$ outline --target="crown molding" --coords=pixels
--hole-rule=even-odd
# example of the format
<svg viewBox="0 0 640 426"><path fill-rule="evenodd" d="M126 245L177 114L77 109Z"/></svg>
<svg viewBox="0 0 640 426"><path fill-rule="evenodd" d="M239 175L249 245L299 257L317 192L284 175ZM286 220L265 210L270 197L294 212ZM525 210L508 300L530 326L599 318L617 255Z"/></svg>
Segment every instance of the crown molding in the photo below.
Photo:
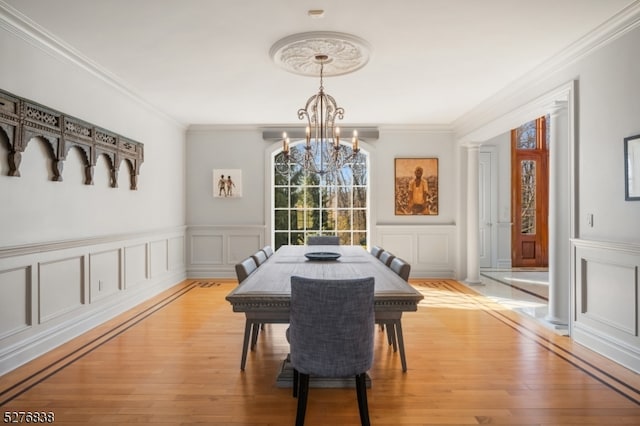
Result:
<svg viewBox="0 0 640 426"><path fill-rule="evenodd" d="M122 80L85 56L71 46L62 41L26 16L2 0L0 0L0 27L44 52L54 57L60 58L86 71L117 90L129 98L163 119L167 120L182 128L186 128L186 124L179 121L146 101L132 89Z"/></svg>
<svg viewBox="0 0 640 426"><path fill-rule="evenodd" d="M528 89L541 83L551 75L586 57L592 53L640 26L640 0L636 0L618 13L586 35L528 72L523 76L488 98L454 121L452 127L457 135L463 136L468 134L516 106L523 101L519 99Z"/></svg>
<svg viewBox="0 0 640 426"><path fill-rule="evenodd" d="M384 132L407 133L428 133L432 134L453 133L454 129L452 125L448 124L403 124L384 124L379 126L379 129Z"/></svg>
<svg viewBox="0 0 640 426"><path fill-rule="evenodd" d="M378 126L369 124L351 124L348 126L340 126L344 134L349 134L354 130L358 131L359 137L364 138L366 134L372 140L378 139L380 133L390 132L399 133L417 133L440 134L450 134L454 133L454 129L451 125L445 124L383 124ZM304 138L304 131L302 127L289 124L253 124L249 125L245 124L193 124L188 126L187 133L209 132L222 131L255 131L263 133L268 132L268 140L281 138L282 131L286 131L290 135L299 135Z"/></svg>
<svg viewBox="0 0 640 426"><path fill-rule="evenodd" d="M266 125L260 124L192 124L187 126L187 133L209 132L216 131L228 131L232 132L234 131L253 132L261 132Z"/></svg>

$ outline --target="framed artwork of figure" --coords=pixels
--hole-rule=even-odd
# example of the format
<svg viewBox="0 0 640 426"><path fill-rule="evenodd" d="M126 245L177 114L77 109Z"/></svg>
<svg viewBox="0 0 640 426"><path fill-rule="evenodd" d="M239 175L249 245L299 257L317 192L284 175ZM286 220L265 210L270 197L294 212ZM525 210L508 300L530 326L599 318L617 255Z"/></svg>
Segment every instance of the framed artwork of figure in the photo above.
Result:
<svg viewBox="0 0 640 426"><path fill-rule="evenodd" d="M438 215L438 158L395 158L395 215Z"/></svg>

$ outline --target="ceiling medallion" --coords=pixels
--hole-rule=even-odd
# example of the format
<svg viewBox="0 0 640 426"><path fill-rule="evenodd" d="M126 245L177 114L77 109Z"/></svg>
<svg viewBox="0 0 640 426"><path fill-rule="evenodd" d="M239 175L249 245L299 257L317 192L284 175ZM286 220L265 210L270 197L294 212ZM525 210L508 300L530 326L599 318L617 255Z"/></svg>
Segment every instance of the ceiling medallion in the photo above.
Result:
<svg viewBox="0 0 640 426"><path fill-rule="evenodd" d="M292 73L308 76L318 76L322 66L324 76L336 76L351 73L363 67L369 60L370 45L364 40L354 35L337 32L323 32L317 31L296 34L286 37L274 43L269 52L271 58L279 66ZM316 59L319 54L329 58L321 62Z"/></svg>

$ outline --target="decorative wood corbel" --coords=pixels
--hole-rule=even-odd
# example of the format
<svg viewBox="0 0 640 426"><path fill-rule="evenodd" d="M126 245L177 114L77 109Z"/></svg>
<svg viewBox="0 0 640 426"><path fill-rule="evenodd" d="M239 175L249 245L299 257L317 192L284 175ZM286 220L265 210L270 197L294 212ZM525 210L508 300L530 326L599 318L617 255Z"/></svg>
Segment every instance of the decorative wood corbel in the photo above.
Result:
<svg viewBox="0 0 640 426"><path fill-rule="evenodd" d="M45 141L50 149L53 176L52 180L61 182L64 162L71 147L77 147L82 151L85 170L85 184L92 185L97 155L105 154L110 160L110 186L118 188L117 177L121 160L126 160L130 163L131 182L130 189L137 190L137 178L140 166L144 160L143 144L126 138L109 131L28 100L0 90L0 128L7 138L0 138L8 143L9 176L20 177L19 169L23 153L31 139L40 138Z"/></svg>

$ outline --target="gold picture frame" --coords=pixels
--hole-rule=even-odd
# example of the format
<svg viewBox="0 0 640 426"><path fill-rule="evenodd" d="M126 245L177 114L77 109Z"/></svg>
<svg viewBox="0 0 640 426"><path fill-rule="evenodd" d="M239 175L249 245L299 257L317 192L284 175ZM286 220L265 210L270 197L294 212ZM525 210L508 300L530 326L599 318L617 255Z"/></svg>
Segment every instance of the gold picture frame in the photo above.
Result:
<svg viewBox="0 0 640 426"><path fill-rule="evenodd" d="M395 215L438 215L439 208L438 203L438 158L395 158Z"/></svg>

